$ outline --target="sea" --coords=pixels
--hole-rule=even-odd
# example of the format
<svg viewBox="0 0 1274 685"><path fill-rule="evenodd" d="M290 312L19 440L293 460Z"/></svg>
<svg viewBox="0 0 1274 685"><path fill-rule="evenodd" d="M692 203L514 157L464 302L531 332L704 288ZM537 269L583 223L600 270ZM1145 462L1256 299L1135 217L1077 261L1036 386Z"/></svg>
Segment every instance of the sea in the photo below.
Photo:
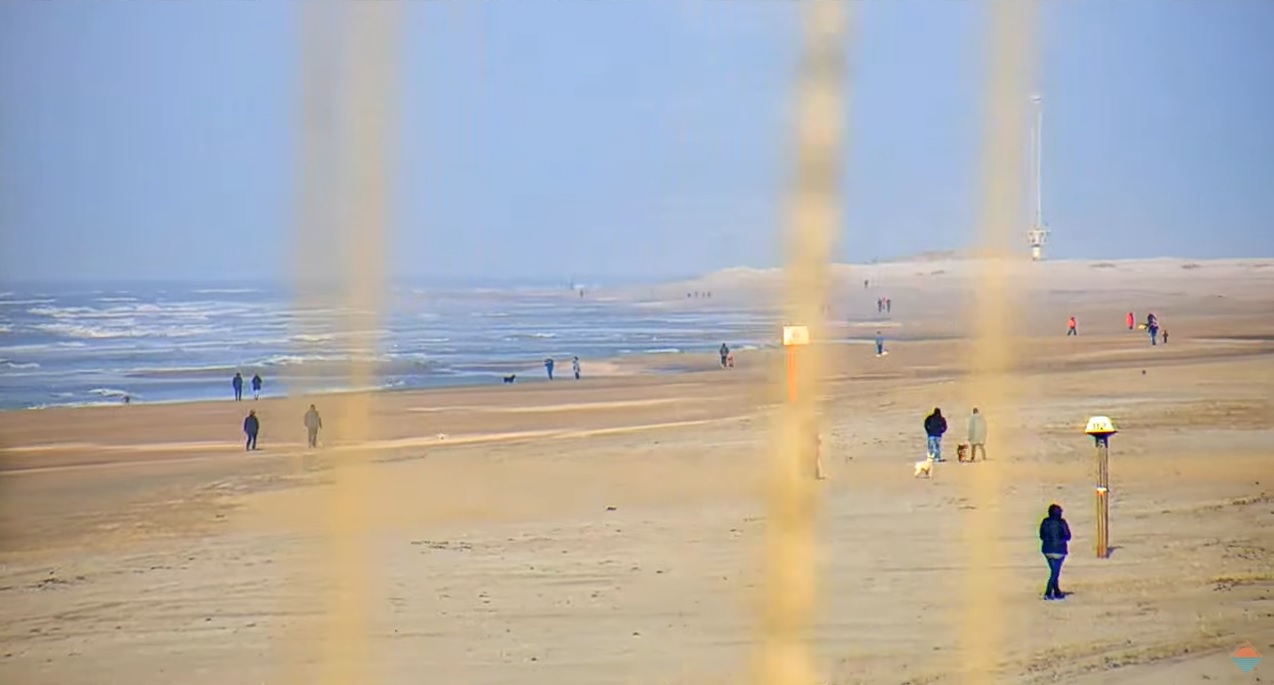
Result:
<svg viewBox="0 0 1274 685"><path fill-rule="evenodd" d="M351 387L346 377L356 338L347 332L350 309L316 298L297 299L287 288L162 284L110 288L37 286L0 288L0 410L119 404L125 400L143 403L230 399L233 373L263 376L265 396L364 389ZM737 350L774 346L776 321L774 315L724 305L688 307L579 294L562 287L418 288L403 286L389 290L374 327L359 336L373 341L374 388L403 390L498 383L501 376L517 373L520 381L544 378L543 359L556 358L559 373L569 371L571 356L580 356L586 375L589 362L636 355L702 355L712 360L723 340Z"/></svg>

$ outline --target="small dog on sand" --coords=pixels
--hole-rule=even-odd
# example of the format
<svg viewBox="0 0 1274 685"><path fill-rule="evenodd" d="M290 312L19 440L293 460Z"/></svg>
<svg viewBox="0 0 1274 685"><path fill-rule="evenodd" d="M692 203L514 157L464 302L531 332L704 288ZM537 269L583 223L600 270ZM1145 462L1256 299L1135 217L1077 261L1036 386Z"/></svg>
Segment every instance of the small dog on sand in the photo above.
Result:
<svg viewBox="0 0 1274 685"><path fill-rule="evenodd" d="M957 445L957 458L958 462L972 462L972 459L970 455L970 445L967 443L961 443Z"/></svg>
<svg viewBox="0 0 1274 685"><path fill-rule="evenodd" d="M503 377L503 384L513 384L516 378L516 374L511 374Z"/></svg>
<svg viewBox="0 0 1274 685"><path fill-rule="evenodd" d="M918 478L922 477L927 478L931 478L934 461L934 455L929 453L925 459L914 463L914 477Z"/></svg>

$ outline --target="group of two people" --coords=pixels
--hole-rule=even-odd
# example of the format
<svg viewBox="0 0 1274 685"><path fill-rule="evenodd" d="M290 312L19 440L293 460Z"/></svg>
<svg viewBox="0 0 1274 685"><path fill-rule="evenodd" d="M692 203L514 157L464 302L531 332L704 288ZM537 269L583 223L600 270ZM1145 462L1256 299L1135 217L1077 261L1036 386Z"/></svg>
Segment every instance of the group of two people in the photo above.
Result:
<svg viewBox="0 0 1274 685"><path fill-rule="evenodd" d="M550 357L544 360L544 364L548 379L553 380L554 376L554 372L556 364L554 359ZM574 356L572 360L572 369L575 380L580 380L581 376L580 361L578 356Z"/></svg>
<svg viewBox="0 0 1274 685"><path fill-rule="evenodd" d="M243 422L243 430L246 436L245 451L251 451L257 450L257 441L261 426L260 420L255 410L251 410ZM311 404L304 417L303 423L307 430L308 446L316 449L319 430L322 426L322 419L314 404Z"/></svg>
<svg viewBox="0 0 1274 685"><path fill-rule="evenodd" d="M932 413L925 418L924 427L927 438L927 450L935 462L944 461L941 453L942 439L949 428L946 419L942 414L940 408L935 408ZM986 459L985 445L987 437L987 425L984 416L980 413L978 408L974 407L967 421L967 429L966 436L970 451L969 456L971 461L976 460L977 453L981 452L983 459Z"/></svg>
<svg viewBox="0 0 1274 685"><path fill-rule="evenodd" d="M244 384L244 380L240 372L236 372L232 380L232 385L235 401L242 400ZM253 393L255 399L259 399L263 385L263 380L259 374L254 374L251 380L251 386Z"/></svg>

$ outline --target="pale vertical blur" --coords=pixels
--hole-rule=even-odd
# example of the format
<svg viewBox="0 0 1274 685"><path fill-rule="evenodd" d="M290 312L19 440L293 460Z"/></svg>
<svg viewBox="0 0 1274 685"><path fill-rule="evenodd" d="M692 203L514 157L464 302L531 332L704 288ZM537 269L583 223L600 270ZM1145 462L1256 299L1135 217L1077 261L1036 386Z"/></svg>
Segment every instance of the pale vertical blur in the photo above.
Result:
<svg viewBox="0 0 1274 685"><path fill-rule="evenodd" d="M847 23L846 4L832 0L805 3L804 46L798 73L796 117L796 169L788 220L787 308L789 324L809 326L812 345L796 349L795 400L785 407L773 452L765 566L767 578L762 622L764 633L758 680L767 685L809 685L816 680L808 640L817 592L815 534L816 483L810 468L815 442L810 433L818 430L822 382L825 305L829 298L831 245L841 219L839 184L843 161L845 47Z"/></svg>
<svg viewBox="0 0 1274 685"><path fill-rule="evenodd" d="M1010 277L1022 278L1023 247L1028 226L1026 209L1030 105L1037 54L1035 35L1038 8L1035 0L993 0L989 5L989 49L985 57L987 80L984 93L979 214L980 271L968 320L975 326L964 395L987 416L989 462L970 471L967 488L974 506L966 511L962 527L966 540L967 561L961 637L967 683L995 683L995 668L999 659L1004 625L998 592L1004 585L1001 579L1003 526L998 505L1000 493L999 462L1010 460L1022 438L1015 430L1019 423L1015 408L1024 394L1015 366L1020 356L1021 312ZM964 439L966 406L962 412L947 411L951 443Z"/></svg>
<svg viewBox="0 0 1274 685"><path fill-rule="evenodd" d="M387 283L385 264L391 182L390 152L396 123L398 58L399 2L336 3L308 2L300 4L302 101L294 280L298 304L304 312L297 326L326 326L350 341L350 359L343 383L364 390L375 385L379 330ZM321 682L336 685L369 682L368 607L372 605L370 568L375 564L366 541L368 495L366 473L368 453L359 447L375 430L370 394L365 391L327 395L320 410L324 417L323 450L317 458L332 466L330 500L323 509L327 532L321 582L325 595L314 602L327 611L322 642L309 644L312 652L320 645ZM304 401L297 403L296 423L299 427Z"/></svg>

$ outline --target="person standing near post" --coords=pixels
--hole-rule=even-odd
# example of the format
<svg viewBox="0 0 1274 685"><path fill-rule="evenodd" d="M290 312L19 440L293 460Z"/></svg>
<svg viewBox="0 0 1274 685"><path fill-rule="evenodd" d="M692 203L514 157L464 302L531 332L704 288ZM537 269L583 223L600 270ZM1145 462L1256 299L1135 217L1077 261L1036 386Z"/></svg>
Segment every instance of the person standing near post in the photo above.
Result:
<svg viewBox="0 0 1274 685"><path fill-rule="evenodd" d="M941 457L941 440L948 427L945 419L941 413L940 408L935 408L932 414L926 417L924 421L924 427L926 432L928 453L932 455L934 462L940 462L944 460Z"/></svg>
<svg viewBox="0 0 1274 685"><path fill-rule="evenodd" d="M253 451L257 450L257 439L260 427L260 423L258 418L255 413L255 410L251 410L243 423L243 430L246 436L245 451Z"/></svg>
<svg viewBox="0 0 1274 685"><path fill-rule="evenodd" d="M254 374L251 383L254 396L254 400L259 399L262 389L263 381L259 374Z"/></svg>
<svg viewBox="0 0 1274 685"><path fill-rule="evenodd" d="M315 406L311 404L304 417L304 424L307 430L308 438L308 444L310 448L316 448L319 429L322 427L322 422L321 417Z"/></svg>
<svg viewBox="0 0 1274 685"><path fill-rule="evenodd" d="M242 401L243 385L244 381L240 372L236 372L236 373L232 380L232 389L233 387L235 401Z"/></svg>
<svg viewBox="0 0 1274 685"><path fill-rule="evenodd" d="M1044 600L1062 600L1066 595L1059 587L1060 572L1068 551L1068 543L1072 537L1068 524L1062 516L1063 510L1058 504L1050 504L1046 518L1041 521L1039 531L1042 552L1046 558L1050 571L1050 575L1044 596Z"/></svg>
<svg viewBox="0 0 1274 685"><path fill-rule="evenodd" d="M970 446L969 461L976 461L978 452L981 451L984 461L986 457L985 445L987 430L986 424L984 416L980 414L979 410L975 406L968 420L967 429L967 439Z"/></svg>

